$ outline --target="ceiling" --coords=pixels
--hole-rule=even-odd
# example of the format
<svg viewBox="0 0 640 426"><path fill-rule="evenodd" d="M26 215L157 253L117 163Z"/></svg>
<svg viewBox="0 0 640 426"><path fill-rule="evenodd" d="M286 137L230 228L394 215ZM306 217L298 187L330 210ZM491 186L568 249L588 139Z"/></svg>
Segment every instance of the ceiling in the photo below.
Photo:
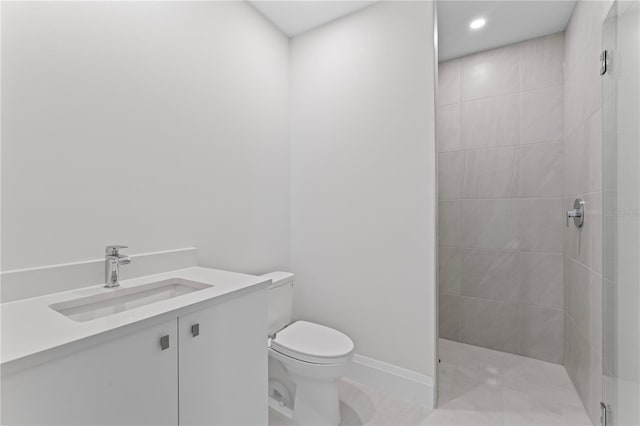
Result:
<svg viewBox="0 0 640 426"><path fill-rule="evenodd" d="M266 17L287 36L291 37L295 36L375 3L375 0L363 1L333 1L329 0L317 1L300 0L286 1L261 1L249 1L252 5Z"/></svg>
<svg viewBox="0 0 640 426"><path fill-rule="evenodd" d="M478 0L472 1L438 0L438 16L439 60L441 61L554 33L564 30L574 8L575 0L506 0L490 1ZM361 0L357 1L343 0L255 0L249 2L287 36L292 37L374 4L378 0ZM481 17L486 19L486 26L477 30L470 30L469 23L473 20Z"/></svg>
<svg viewBox="0 0 640 426"><path fill-rule="evenodd" d="M438 20L439 60L441 61L509 44L558 32L564 30L574 8L575 0L559 1L533 1L521 0L499 1L462 1L440 0L438 4ZM481 17L486 19L486 24L483 28L476 30L470 30L469 23L473 20Z"/></svg>

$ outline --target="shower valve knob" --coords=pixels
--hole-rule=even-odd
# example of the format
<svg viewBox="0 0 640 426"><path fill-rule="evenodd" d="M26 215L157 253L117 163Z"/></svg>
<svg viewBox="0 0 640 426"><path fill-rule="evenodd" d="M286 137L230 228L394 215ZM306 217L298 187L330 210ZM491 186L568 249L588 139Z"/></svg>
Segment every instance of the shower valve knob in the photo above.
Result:
<svg viewBox="0 0 640 426"><path fill-rule="evenodd" d="M567 211L566 216L566 226L569 227L569 219L573 217L574 224L577 228L581 228L584 223L585 207L584 209L585 202L581 199L576 199L574 202L574 209Z"/></svg>

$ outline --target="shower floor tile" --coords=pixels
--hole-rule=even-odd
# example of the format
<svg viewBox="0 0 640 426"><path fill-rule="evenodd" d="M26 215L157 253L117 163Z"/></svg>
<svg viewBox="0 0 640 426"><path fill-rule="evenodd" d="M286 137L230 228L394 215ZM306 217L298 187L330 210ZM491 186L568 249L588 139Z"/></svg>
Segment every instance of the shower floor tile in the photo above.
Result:
<svg viewBox="0 0 640 426"><path fill-rule="evenodd" d="M395 397L379 390L344 378L339 385L342 425L348 426L383 425L393 426L408 425L430 426L445 425L470 426L474 425L527 426L591 426L591 423L563 366L520 356L440 339L440 360L439 371L440 393L438 408L431 410ZM292 425L287 419L270 410L269 425L274 426Z"/></svg>
<svg viewBox="0 0 640 426"><path fill-rule="evenodd" d="M526 425L591 426L590 421L576 391L571 382L563 366L520 356L455 342L440 338L439 345L440 356L439 374L440 392L438 408L426 414L419 425Z"/></svg>

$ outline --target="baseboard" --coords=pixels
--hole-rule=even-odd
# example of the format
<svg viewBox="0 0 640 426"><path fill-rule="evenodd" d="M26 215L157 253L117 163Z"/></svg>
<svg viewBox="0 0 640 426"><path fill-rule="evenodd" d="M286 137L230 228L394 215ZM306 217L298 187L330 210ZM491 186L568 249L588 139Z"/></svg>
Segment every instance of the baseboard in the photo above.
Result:
<svg viewBox="0 0 640 426"><path fill-rule="evenodd" d="M96 285L104 282L104 258L93 260L15 270L4 271L0 273L1 286L0 301L3 303ZM198 266L197 248L182 248L180 249L131 255L132 263L121 269L121 279L124 280L141 276Z"/></svg>
<svg viewBox="0 0 640 426"><path fill-rule="evenodd" d="M355 354L353 360L353 365L350 372L346 377L357 382L373 387L397 397L431 409L434 409L434 382L432 377L425 375L400 367L357 354Z"/></svg>

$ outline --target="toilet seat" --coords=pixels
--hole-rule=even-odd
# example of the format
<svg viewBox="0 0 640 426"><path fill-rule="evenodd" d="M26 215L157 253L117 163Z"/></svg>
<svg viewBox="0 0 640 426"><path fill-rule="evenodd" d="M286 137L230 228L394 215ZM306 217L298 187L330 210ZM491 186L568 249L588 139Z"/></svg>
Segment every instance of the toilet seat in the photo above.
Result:
<svg viewBox="0 0 640 426"><path fill-rule="evenodd" d="M346 335L334 329L314 323L305 321L297 321L278 332L275 338L271 340L271 348L276 351L282 354L301 361L316 364L335 364L348 361L354 349L353 341Z"/></svg>

